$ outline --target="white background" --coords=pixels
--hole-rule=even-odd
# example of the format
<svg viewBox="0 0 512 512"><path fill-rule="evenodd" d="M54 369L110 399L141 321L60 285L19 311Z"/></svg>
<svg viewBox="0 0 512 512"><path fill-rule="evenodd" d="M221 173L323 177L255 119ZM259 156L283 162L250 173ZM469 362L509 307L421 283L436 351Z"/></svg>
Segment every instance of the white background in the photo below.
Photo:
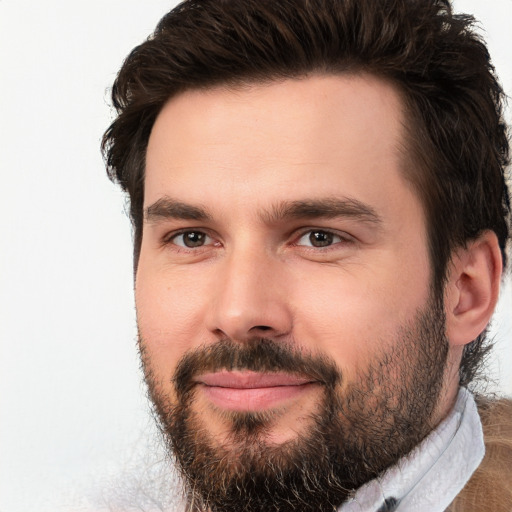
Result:
<svg viewBox="0 0 512 512"><path fill-rule="evenodd" d="M107 90L127 53L150 33L157 22L176 2L157 0L44 0L0 0L0 218L2 235L0 249L0 512L23 512L99 510L108 502L111 510L130 510L129 502L142 503L145 489L159 470L155 436L141 381L135 345L135 319L132 292L131 232L121 193L107 180L99 150L101 136L111 120ZM493 59L506 90L512 93L512 0L459 0L456 9L473 13L483 22ZM494 372L501 391L512 395L512 290L510 286L504 292L495 328L498 344L492 367L501 367L501 374ZM137 500L127 492L139 486Z"/></svg>

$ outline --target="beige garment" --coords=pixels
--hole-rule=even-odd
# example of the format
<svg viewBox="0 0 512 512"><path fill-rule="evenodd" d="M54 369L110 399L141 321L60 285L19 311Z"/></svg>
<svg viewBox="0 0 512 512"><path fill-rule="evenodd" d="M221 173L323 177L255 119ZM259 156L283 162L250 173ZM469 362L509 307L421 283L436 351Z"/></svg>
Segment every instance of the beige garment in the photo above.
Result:
<svg viewBox="0 0 512 512"><path fill-rule="evenodd" d="M481 417L486 453L482 462L462 491L457 497L446 512L512 512L512 400L505 399L497 400L492 400L477 398L478 409Z"/></svg>

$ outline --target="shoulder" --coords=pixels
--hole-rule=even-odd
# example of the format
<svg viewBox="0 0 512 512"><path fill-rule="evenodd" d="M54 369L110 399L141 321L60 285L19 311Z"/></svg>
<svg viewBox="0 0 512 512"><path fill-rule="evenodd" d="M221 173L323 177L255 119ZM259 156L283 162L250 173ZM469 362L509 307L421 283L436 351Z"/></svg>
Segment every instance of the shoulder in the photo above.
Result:
<svg viewBox="0 0 512 512"><path fill-rule="evenodd" d="M478 408L482 423L486 452L484 459L466 486L449 508L449 512L512 512L512 400L508 399L491 400L478 396L477 400Z"/></svg>

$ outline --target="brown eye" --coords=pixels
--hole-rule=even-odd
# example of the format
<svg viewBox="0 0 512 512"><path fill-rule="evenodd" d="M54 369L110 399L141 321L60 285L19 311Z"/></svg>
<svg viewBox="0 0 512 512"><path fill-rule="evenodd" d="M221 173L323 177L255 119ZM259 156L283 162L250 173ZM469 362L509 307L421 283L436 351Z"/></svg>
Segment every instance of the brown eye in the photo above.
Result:
<svg viewBox="0 0 512 512"><path fill-rule="evenodd" d="M194 248L201 247L211 242L211 238L203 232L197 231L187 231L174 236L172 240L174 244L181 247L190 248Z"/></svg>
<svg viewBox="0 0 512 512"><path fill-rule="evenodd" d="M302 235L297 244L297 245L314 247L317 248L327 247L332 245L343 241L342 237L336 234L329 231L321 230L310 230L303 235Z"/></svg>
<svg viewBox="0 0 512 512"><path fill-rule="evenodd" d="M314 231L310 233L309 238L312 246L317 247L323 247L331 245L333 242L333 234L323 231Z"/></svg>

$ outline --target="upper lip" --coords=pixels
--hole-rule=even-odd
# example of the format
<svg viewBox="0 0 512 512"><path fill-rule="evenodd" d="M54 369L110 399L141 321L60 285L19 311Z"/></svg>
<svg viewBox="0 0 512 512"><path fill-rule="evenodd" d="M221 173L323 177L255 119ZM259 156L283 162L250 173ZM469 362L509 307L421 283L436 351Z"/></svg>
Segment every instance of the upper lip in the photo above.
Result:
<svg viewBox="0 0 512 512"><path fill-rule="evenodd" d="M314 382L311 378L285 373L273 373L275 372L266 373L243 370L244 371L232 370L234 371L222 370L221 371L203 374L194 379L195 382L209 386L242 389L250 389L271 387L284 386L296 386Z"/></svg>

